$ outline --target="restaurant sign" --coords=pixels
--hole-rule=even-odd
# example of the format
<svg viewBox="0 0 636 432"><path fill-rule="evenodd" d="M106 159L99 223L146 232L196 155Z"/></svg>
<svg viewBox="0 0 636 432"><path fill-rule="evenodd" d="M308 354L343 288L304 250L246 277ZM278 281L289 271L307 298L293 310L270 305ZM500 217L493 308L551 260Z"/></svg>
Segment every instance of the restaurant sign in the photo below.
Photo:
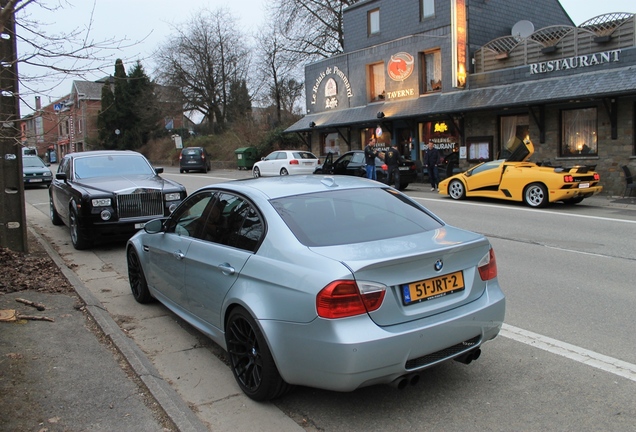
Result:
<svg viewBox="0 0 636 432"><path fill-rule="evenodd" d="M618 49L609 51L585 55L576 56L568 58L530 64L530 74L540 74L558 71L589 67L619 61L621 50Z"/></svg>

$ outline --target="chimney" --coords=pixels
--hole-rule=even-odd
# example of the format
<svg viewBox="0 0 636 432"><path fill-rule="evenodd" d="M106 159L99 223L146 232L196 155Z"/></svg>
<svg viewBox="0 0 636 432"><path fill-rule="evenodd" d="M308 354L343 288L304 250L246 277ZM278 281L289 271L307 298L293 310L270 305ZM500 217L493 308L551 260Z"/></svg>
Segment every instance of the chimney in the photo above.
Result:
<svg viewBox="0 0 636 432"><path fill-rule="evenodd" d="M37 111L41 110L41 101L40 96L35 96L35 106Z"/></svg>

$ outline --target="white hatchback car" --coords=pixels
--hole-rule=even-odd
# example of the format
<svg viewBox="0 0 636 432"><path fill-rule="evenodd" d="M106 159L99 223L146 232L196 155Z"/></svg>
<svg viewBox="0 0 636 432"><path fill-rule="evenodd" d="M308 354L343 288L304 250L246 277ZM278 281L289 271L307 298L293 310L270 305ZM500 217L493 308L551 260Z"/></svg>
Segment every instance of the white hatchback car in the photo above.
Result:
<svg viewBox="0 0 636 432"><path fill-rule="evenodd" d="M299 150L279 150L271 153L260 161L256 162L252 169L253 177L256 178L263 176L294 175L299 174L313 174L319 162L318 158L311 152Z"/></svg>

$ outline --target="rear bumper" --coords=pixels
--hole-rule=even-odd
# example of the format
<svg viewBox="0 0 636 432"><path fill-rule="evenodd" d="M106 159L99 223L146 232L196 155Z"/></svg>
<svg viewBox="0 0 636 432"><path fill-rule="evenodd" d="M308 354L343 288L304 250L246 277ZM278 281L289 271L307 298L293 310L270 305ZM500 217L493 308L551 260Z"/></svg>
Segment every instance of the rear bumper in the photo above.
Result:
<svg viewBox="0 0 636 432"><path fill-rule="evenodd" d="M499 333L505 314L505 298L497 283L490 283L483 295L476 301L447 312L423 319L388 327L379 327L366 315L337 320L317 319L308 324L302 324L264 320L260 322L282 377L287 383L339 391L351 391L357 388L377 384L388 384L403 375L421 370L453 358L478 347L484 342L493 338ZM465 345L466 349L448 354L437 355L452 347ZM436 354L434 361L419 361L432 354ZM407 362L419 365L408 369Z"/></svg>
<svg viewBox="0 0 636 432"><path fill-rule="evenodd" d="M577 189L567 189L549 190L549 198L550 202L553 202L571 199L580 198L587 198L599 193L603 190L603 186L594 186L589 188Z"/></svg>

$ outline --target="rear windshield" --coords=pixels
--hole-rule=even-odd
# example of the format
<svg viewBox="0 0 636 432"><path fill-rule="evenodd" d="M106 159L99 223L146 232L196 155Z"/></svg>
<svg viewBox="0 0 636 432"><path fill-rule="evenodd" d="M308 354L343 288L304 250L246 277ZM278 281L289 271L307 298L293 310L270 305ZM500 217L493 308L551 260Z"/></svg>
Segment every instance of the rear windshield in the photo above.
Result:
<svg viewBox="0 0 636 432"><path fill-rule="evenodd" d="M361 189L324 192L287 197L273 200L272 204L301 243L307 246L328 246L368 242L410 235L436 229L443 225L438 220L400 193L392 189L378 188Z"/></svg>
<svg viewBox="0 0 636 432"><path fill-rule="evenodd" d="M183 152L184 155L198 155L201 153L201 149L193 148L189 149L184 149Z"/></svg>
<svg viewBox="0 0 636 432"><path fill-rule="evenodd" d="M293 156L295 159L317 159L317 157L313 154L309 152L295 152L294 151Z"/></svg>

